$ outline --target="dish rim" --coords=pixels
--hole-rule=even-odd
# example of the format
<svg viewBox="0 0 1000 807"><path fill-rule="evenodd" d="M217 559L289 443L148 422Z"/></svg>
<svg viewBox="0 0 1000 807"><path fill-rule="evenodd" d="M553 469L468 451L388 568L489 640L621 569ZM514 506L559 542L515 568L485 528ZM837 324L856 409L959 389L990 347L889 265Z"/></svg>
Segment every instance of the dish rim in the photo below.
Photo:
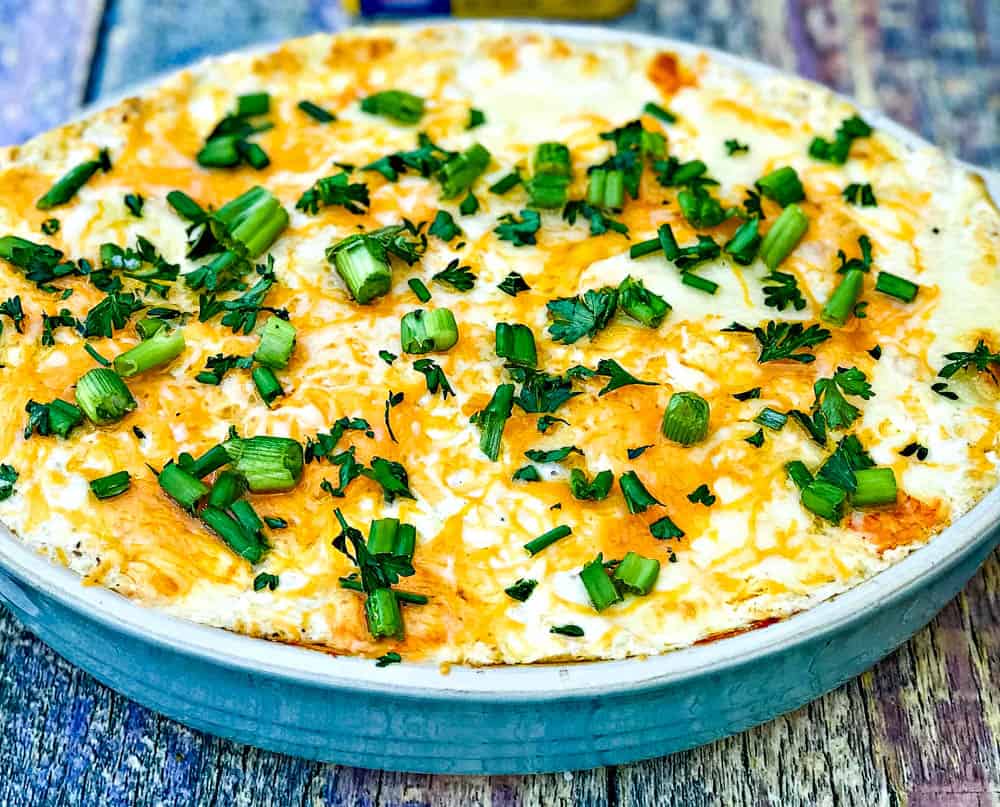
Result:
<svg viewBox="0 0 1000 807"><path fill-rule="evenodd" d="M217 665L309 686L403 697L442 700L461 695L465 700L546 701L594 696L613 688L615 694L632 694L747 663L807 641L814 641L848 626L870 608L890 608L926 577L942 575L991 537L990 530L1000 519L1000 484L969 511L908 556L844 592L772 624L649 657L547 664L476 667L454 663L445 673L437 663L421 662L376 668L371 658L338 656L306 646L289 645L196 623L138 604L107 588L84 584L80 576L24 544L0 522L0 567L64 606L131 637ZM514 32L539 32L584 44L619 43L670 50L687 57L702 53L753 78L783 76L818 83L776 67L709 47L652 34L609 27L517 20L411 21L402 28L455 27ZM170 75L217 58L266 52L281 43L266 43L217 55L175 71L166 72L84 108L68 122L81 119L158 84ZM852 104L870 121L911 148L933 146L927 140L892 120L884 113L859 105L853 98L829 91ZM38 611L29 594L0 572L0 599L8 599L28 615ZM1000 174L970 165L949 155L952 162L982 179L995 204L1000 198ZM400 28L393 25L362 27L365 31Z"/></svg>

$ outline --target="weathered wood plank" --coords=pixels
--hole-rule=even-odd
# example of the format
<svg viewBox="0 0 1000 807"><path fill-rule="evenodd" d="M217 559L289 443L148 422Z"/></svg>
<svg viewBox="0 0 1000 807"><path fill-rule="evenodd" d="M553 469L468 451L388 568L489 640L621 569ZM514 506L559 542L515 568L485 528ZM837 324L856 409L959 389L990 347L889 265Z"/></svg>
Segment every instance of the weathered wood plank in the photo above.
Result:
<svg viewBox="0 0 1000 807"><path fill-rule="evenodd" d="M0 40L0 145L18 143L65 120L79 107L84 97L89 68L104 4L102 0L78 0L69 4L55 0L0 0L0 18L3 22L3 36ZM67 5L72 5L72 13L67 13Z"/></svg>

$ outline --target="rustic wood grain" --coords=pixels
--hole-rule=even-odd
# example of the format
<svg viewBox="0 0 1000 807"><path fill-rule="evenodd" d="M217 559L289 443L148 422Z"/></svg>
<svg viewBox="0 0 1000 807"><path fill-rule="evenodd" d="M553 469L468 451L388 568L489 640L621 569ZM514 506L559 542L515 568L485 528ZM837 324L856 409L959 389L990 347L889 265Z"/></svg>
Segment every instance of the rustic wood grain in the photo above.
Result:
<svg viewBox="0 0 1000 807"><path fill-rule="evenodd" d="M300 805L558 807L643 807L647 805L887 805L981 807L1000 805L1000 559L995 553L965 591L913 640L866 674L802 709L736 737L671 757L610 769L531 777L437 777L369 771L308 762L240 746L187 729L117 695L59 658L0 611L0 805ZM818 80L883 110L970 161L1000 169L1000 4L994 0L789 0L785 4L766 0L645 0L615 26L650 31L742 53ZM0 0L0 15L10 31L0 46L0 141L18 139L55 123L80 101L88 85L92 97L118 91L157 72L221 51L342 25L344 16L335 3L318 0L197 2L193 0L108 0L99 51L88 83L85 70L100 9L99 0Z"/></svg>

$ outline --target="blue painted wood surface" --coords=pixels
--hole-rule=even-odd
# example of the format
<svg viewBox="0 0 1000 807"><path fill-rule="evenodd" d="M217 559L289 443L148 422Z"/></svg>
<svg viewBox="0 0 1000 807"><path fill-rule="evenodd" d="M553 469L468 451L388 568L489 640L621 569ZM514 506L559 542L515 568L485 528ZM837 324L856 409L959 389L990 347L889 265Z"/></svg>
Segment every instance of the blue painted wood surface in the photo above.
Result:
<svg viewBox="0 0 1000 807"><path fill-rule="evenodd" d="M1000 558L996 553L965 591L924 631L873 670L807 707L743 735L673 757L611 769L535 777L437 777L384 773L313 763L247 748L192 731L128 701L64 662L0 610L0 805L433 805L519 807L530 805L892 805L982 807L1000 802ZM657 32L746 54L824 82L888 113L971 162L1000 169L1000 3L995 0L865 0L853 4L844 0L644 0L616 26ZM336 29L347 19L335 2L236 0L0 0L0 142L17 142L60 121L83 103L210 54L314 31Z"/></svg>

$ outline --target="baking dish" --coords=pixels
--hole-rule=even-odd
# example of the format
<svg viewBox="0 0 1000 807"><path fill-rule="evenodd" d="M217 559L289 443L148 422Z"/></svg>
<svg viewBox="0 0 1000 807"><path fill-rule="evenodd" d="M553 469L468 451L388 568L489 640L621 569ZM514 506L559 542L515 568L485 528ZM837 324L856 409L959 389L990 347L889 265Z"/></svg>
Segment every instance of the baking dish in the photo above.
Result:
<svg viewBox="0 0 1000 807"><path fill-rule="evenodd" d="M69 660L135 700L194 727L273 750L346 764L412 771L463 773L522 773L613 764L664 754L733 733L796 707L863 671L926 623L968 579L996 543L1000 492L995 492L929 544L885 572L837 598L774 625L654 658L560 665L482 669L406 664L380 669L365 659L336 658L303 648L279 645L183 622L140 607L109 591L82 585L75 575L44 560L0 528L0 594L27 626ZM627 41L693 54L698 48L658 38L598 29L532 24L531 28L578 41ZM917 145L921 140L875 113L865 116L906 143ZM768 68L715 52L712 57L757 76L770 72ZM1000 180L991 179L995 199L1000 191Z"/></svg>

